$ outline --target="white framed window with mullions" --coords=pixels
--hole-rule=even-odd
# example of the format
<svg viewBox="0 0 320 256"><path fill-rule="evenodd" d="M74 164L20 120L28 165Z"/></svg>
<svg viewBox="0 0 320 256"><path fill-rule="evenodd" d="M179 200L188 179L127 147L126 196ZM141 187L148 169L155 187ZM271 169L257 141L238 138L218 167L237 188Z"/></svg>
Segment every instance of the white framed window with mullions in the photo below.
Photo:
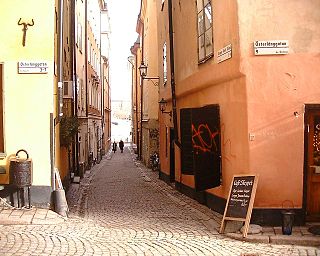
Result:
<svg viewBox="0 0 320 256"><path fill-rule="evenodd" d="M197 30L198 38L198 59L199 63L202 63L213 56L213 40L212 17L212 9L211 0L197 0L197 22L198 32Z"/></svg>
<svg viewBox="0 0 320 256"><path fill-rule="evenodd" d="M166 85L167 81L167 50L166 41L163 45L163 84Z"/></svg>

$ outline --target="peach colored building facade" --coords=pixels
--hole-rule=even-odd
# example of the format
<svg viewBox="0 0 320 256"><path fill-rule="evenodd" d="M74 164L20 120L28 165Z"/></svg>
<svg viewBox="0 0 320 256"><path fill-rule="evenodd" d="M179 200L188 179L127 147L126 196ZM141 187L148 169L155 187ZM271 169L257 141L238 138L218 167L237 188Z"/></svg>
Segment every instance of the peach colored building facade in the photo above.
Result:
<svg viewBox="0 0 320 256"><path fill-rule="evenodd" d="M319 17L320 3L316 1L254 1L227 0L223 1L199 1L173 1L174 59L174 80L179 137L172 151L173 140L170 134L174 125L169 115L160 115L160 154L161 168L160 177L167 181L174 180L177 189L197 199L211 208L223 213L233 175L240 174L251 174L260 175L254 206L252 220L260 224L281 222L280 210L288 199L296 211L296 222L301 223L308 219L317 219L320 214L320 203L316 198L320 197L320 175L318 171L318 163L313 155L317 154L317 128L320 107L319 94L320 40ZM191 154L199 151L194 146L187 157L186 134L184 127L188 110L194 113L206 113L206 108L213 107L217 112L217 140L213 141L219 150L214 164L218 169L212 168L211 172L218 172L215 181L206 189L196 189L196 176L199 183L211 183L201 174L211 169L209 164L205 170L197 167L196 156ZM158 13L158 55L163 56L163 44L167 45L168 82L164 83L164 65L159 57L160 97L168 101L167 109L171 109L173 95L170 84L171 79L169 43L168 4L170 0L156 2ZM284 42L286 54L276 54L277 50L273 42ZM202 18L205 22L204 43L197 22L202 22ZM200 129L198 135L190 127L192 140L203 133ZM193 162L193 170L187 170L186 159ZM190 117L205 123L207 118L196 116ZM260 49L254 47L256 41L260 41ZM255 55L256 49L262 55ZM210 22L213 28L210 33Z"/></svg>
<svg viewBox="0 0 320 256"><path fill-rule="evenodd" d="M156 76L158 69L158 63L159 63L157 51L158 51L157 42L158 38L157 27L157 6L155 5L156 1L151 1L143 0L141 3L141 7L136 30L139 35L140 43L136 42L132 53L136 55L135 59L136 65L136 71L138 76L136 80L140 87L139 92L134 87L133 91L134 95L137 91L141 99L138 99L140 110L137 106L140 115L138 127L139 134L137 137L139 141L139 157L144 163L148 165L150 156L152 154L159 151L159 134L158 111L158 79L148 79ZM139 74L139 66L143 63L148 67L147 76L142 80Z"/></svg>

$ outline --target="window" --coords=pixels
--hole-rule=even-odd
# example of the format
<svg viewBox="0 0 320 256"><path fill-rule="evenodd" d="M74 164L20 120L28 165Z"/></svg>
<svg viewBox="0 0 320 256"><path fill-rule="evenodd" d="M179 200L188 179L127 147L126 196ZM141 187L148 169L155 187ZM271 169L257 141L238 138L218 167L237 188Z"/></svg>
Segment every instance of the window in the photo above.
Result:
<svg viewBox="0 0 320 256"><path fill-rule="evenodd" d="M198 59L200 63L205 61L209 58L213 56L213 42L212 19L212 15L211 0L197 0L197 10L198 16L197 14L198 34Z"/></svg>
<svg viewBox="0 0 320 256"><path fill-rule="evenodd" d="M167 80L167 50L166 43L164 43L163 48L163 76L164 84L166 84Z"/></svg>
<svg viewBox="0 0 320 256"><path fill-rule="evenodd" d="M163 11L164 5L165 0L161 0L161 11Z"/></svg>
<svg viewBox="0 0 320 256"><path fill-rule="evenodd" d="M82 26L79 22L77 25L77 45L79 49L79 50L82 54Z"/></svg>
<svg viewBox="0 0 320 256"><path fill-rule="evenodd" d="M3 66L4 65L0 64L0 152L3 153L4 153L4 139L3 122Z"/></svg>

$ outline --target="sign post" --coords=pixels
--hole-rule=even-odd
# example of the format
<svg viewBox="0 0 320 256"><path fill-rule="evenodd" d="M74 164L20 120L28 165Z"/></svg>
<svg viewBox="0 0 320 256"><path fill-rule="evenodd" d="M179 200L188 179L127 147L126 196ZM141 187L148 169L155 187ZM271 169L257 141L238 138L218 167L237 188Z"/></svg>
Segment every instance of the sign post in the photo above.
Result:
<svg viewBox="0 0 320 256"><path fill-rule="evenodd" d="M246 237L248 232L254 200L258 181L258 175L234 175L233 178L228 197L220 229L220 233L223 233L225 228L225 221L229 220L245 222L244 224L243 237Z"/></svg>

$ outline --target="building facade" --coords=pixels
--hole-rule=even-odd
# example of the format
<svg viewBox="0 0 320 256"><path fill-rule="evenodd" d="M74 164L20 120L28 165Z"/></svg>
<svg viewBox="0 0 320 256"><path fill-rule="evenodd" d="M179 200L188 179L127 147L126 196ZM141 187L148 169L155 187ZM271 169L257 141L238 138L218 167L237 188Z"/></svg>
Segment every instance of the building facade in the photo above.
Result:
<svg viewBox="0 0 320 256"><path fill-rule="evenodd" d="M261 224L281 224L281 210L288 201L296 213L296 223L302 223L306 220L318 219L320 215L319 192L318 142L319 86L319 56L320 49L318 19L320 6L317 1L294 2L290 1L246 2L234 0L220 1L201 0L193 1L148 1L148 5L155 5L158 21L158 57L158 73L160 77L159 99L164 99L167 103L165 112L172 111L172 115L160 112L160 158L161 166L160 177L168 182L175 181L176 188L219 212L223 213L233 175L246 174L260 176L253 210L252 221Z"/></svg>
<svg viewBox="0 0 320 256"><path fill-rule="evenodd" d="M0 33L7 36L1 40L0 61L0 102L1 106L0 117L0 196L7 199L13 205L17 205L18 189L10 172L10 161L16 157L16 152L23 148L28 154L24 156L20 150L19 157L32 159L32 166L31 205L52 208L54 203L52 193L58 186L57 179L61 179L65 188L74 175L81 175L89 165L89 161L101 159L102 142L104 125L102 120L103 98L110 98L110 89L104 90L104 86L110 88L108 74L108 68L102 68L100 62L101 55L100 20L101 8L107 10L105 2L100 0L88 6L89 1L81 0L76 1L64 0L54 1L31 1L22 4L17 1L11 1L3 4L0 11L7 14L1 18L4 26ZM70 137L71 128L65 125L67 119L76 120L72 124L73 133ZM88 42L90 42L90 53L88 49ZM101 69L105 74L101 77ZM96 15L98 20L92 19Z"/></svg>
<svg viewBox="0 0 320 256"><path fill-rule="evenodd" d="M105 2L103 8L101 11L101 71L103 95L102 102L103 120L104 120L103 124L102 147L102 156L110 149L111 141L111 96L110 73L110 62L109 62L111 46L110 41L111 27L110 22L109 11Z"/></svg>
<svg viewBox="0 0 320 256"><path fill-rule="evenodd" d="M159 139L158 104L154 102L158 102L159 80L157 77L158 69L158 49L157 45L158 39L158 35L157 24L158 20L156 15L157 11L156 1L141 1L141 7L137 22L137 28L136 30L139 35L140 42L136 42L132 48L132 53L135 54L136 65L136 73L139 74L139 68L142 64L147 66L147 73L145 77L137 77L136 81L134 81L140 85L139 95L140 93L140 99L137 98L140 105L140 114L138 131L139 135L135 137L139 138L139 157L144 163L148 165L150 156L155 152L159 153ZM135 96L138 96L138 91L136 87L133 90Z"/></svg>
<svg viewBox="0 0 320 256"><path fill-rule="evenodd" d="M0 182L2 190L0 190L1 197L6 198L13 204L17 204L17 189L12 183L12 178L9 172L10 161L15 155L18 150L23 149L27 151L29 156L32 160L32 181L31 194L32 204L46 207L50 206L52 188L54 180L54 168L60 168L59 154L60 142L54 139L59 137L58 112L58 94L57 43L59 36L59 14L58 1L30 1L22 3L18 1L7 1L2 3L1 12L1 21L5 24L1 30L2 39L0 43L1 47L0 54L1 116L0 129L1 165ZM21 153L20 158L27 157Z"/></svg>

